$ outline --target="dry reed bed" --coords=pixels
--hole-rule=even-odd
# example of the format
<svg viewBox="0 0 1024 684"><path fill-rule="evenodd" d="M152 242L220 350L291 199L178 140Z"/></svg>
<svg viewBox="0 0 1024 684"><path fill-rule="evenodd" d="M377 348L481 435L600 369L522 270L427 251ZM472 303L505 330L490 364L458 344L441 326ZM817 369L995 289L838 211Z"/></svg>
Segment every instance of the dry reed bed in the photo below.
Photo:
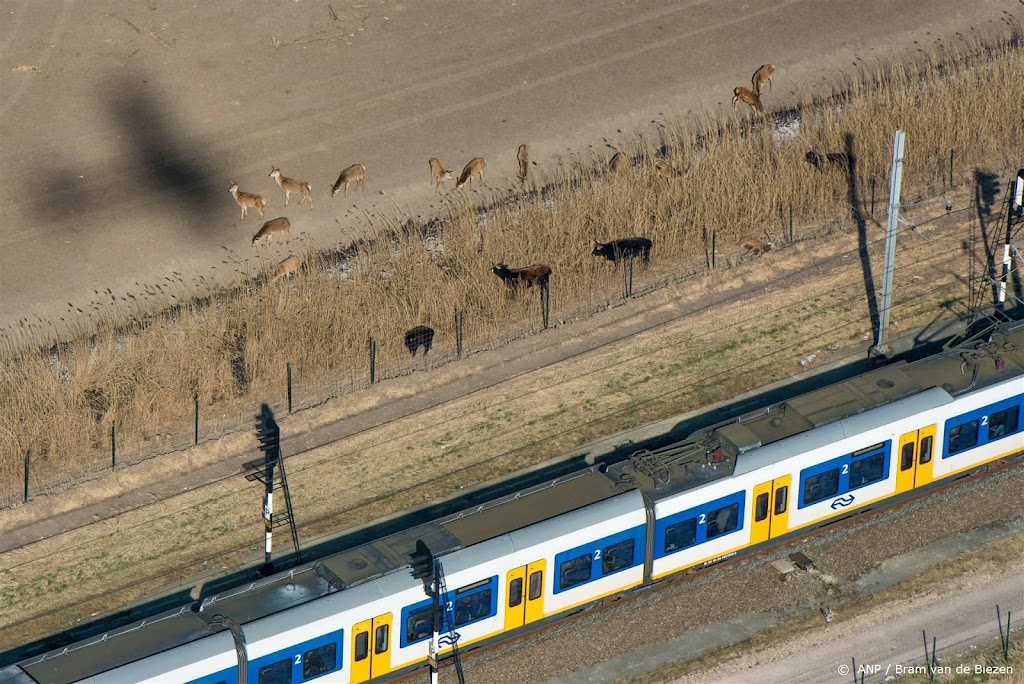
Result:
<svg viewBox="0 0 1024 684"><path fill-rule="evenodd" d="M552 266L552 316L555 321L569 319L622 297L622 274L590 256L592 240L644 234L655 241L654 264L636 280L655 281L702 269L713 232L724 255L743 235L770 236L777 244L784 240L781 217L792 207L798 238L812 237L849 219L851 194L864 193L873 175L884 194L894 129L903 128L908 137L903 196L934 192L949 171L944 162L955 148L960 184L976 166L1004 169L1015 165L1024 126L1015 92L1004 84L1021 82L1024 72L1020 47L1010 44L966 54L933 56L919 63L863 75L826 102L804 101L799 108L798 136L788 141L774 124L752 125L744 118L669 123L657 142L642 137L623 147L636 164L628 173L612 177L603 173L604 158L582 158L546 173L544 193L493 195L485 217L470 199L453 203L434 225L437 235L391 227L353 252L341 277L318 255L307 255L308 270L292 281L264 287L252 282L128 326L112 326L96 334L56 344L44 352L8 353L0 381L0 412L8 418L0 427L0 503L20 494L24 453L31 451L35 486L71 478L109 462L110 424L117 422L119 447L144 454L160 450L153 436L191 426L194 396L213 413L236 411L272 396L283 400L287 361L293 365L297 385L314 378L337 378L331 389L367 377L369 337L377 339L381 372L409 363L401 340L404 330L426 323L438 330L437 347L454 348L454 310L465 311L467 349L480 349L538 328L541 316L535 291L513 298L489 267L500 259L515 265L546 263ZM842 170L817 171L803 159L807 151L844 152L850 140L857 158L853 193ZM662 154L689 174L673 183L652 176L649 161Z"/></svg>

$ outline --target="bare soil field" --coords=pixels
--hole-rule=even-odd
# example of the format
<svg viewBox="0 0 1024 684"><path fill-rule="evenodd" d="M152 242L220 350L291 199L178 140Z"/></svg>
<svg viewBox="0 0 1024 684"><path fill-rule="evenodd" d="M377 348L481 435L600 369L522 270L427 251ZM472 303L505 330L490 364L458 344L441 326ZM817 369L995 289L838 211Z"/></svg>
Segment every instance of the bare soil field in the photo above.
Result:
<svg viewBox="0 0 1024 684"><path fill-rule="evenodd" d="M434 155L456 170L476 155L490 160L483 193L502 189L514 182L516 146L528 141L541 171L593 145L600 154L659 119L730 107L731 91L764 62L779 66L772 93L776 102L795 101L797 92L814 88L829 92L842 73L999 32L1021 7L999 0L910 0L896 4L886 0L775 0L752 9L742 0L688 0L669 3L620 0L420 3L380 0L176 4L115 1L53 3L7 0L0 1L0 122L0 204L5 226L0 232L0 332L14 336L30 324L59 334L90 327L89 317L100 319L150 303L147 288L162 283L174 302L284 258L284 246L256 252L248 244L260 221L251 213L245 221L227 190L230 180L269 198L268 219L283 213L282 193L268 176L272 165L313 185L315 211L291 203L286 214L294 221L292 247L346 245L381 215L427 216L450 198L432 191L426 160ZM358 161L368 166L366 190L331 199L327 191L342 168Z"/></svg>

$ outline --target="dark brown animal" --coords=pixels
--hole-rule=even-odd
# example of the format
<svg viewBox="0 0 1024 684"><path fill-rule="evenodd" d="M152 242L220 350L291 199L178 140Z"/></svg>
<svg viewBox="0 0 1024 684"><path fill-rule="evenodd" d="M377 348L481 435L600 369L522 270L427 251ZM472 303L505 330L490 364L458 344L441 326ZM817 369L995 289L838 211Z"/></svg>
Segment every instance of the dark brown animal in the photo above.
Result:
<svg viewBox="0 0 1024 684"><path fill-rule="evenodd" d="M640 257L645 267L650 264L650 255L653 244L651 239L643 237L617 239L606 243L602 243L595 240L595 246L592 252L592 256L600 256L618 265L618 261L624 258Z"/></svg>
<svg viewBox="0 0 1024 684"><path fill-rule="evenodd" d="M536 284L544 290L548 287L552 269L546 265L535 265L519 268L511 268L502 261L492 267L493 273L503 280L513 290L523 283L529 288Z"/></svg>
<svg viewBox="0 0 1024 684"><path fill-rule="evenodd" d="M406 332L404 338L406 348L410 351L411 354L414 358L420 346L424 347L424 356L430 351L435 333L434 329L424 325L420 325L413 328Z"/></svg>

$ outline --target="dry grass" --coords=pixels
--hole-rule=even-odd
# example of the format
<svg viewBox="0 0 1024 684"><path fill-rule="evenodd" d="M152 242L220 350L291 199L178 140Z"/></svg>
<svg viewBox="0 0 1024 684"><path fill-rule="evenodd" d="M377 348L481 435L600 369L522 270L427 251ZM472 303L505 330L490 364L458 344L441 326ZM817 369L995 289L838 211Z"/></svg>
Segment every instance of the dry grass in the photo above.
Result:
<svg viewBox="0 0 1024 684"><path fill-rule="evenodd" d="M31 451L35 491L109 465L110 424L116 424L121 460L187 446L195 396L199 398L208 432L248 427L247 411L267 397L285 398L286 364L291 362L303 404L316 403L367 383L369 337L377 340L379 376L401 373L411 366L402 343L404 331L424 323L437 329L435 357L452 358L456 334L453 311L465 311L467 350L487 348L538 329L541 315L534 290L514 297L489 270L500 259L516 266L545 262L552 267L552 318L557 322L584 315L622 297L622 272L589 256L592 240L645 234L654 240L654 264L636 277L641 288L703 271L712 233L716 236L721 263L739 256L734 244L744 235L766 236L783 243L782 216L792 208L798 239L811 238L850 222L851 199L860 200L873 175L884 193L894 128L905 129L909 143L903 197L934 193L948 174L948 151L955 148L958 185L974 180L967 172L983 165L1001 172L1015 164L1024 125L1015 91L1004 85L1024 80L1020 47L1006 46L967 54L945 54L836 85L841 94L825 102L805 101L799 109L799 135L777 143L782 129L794 129L791 115L782 116L782 125L753 125L745 118L676 122L663 128L661 140L638 139L626 152L635 164L626 173L608 176L605 158L581 158L548 173L542 192L489 195L486 213L468 197L450 204L446 214L428 226L385 225L376 240L359 244L345 254L306 254L304 274L270 286L258 278L204 299L132 321L108 320L101 328L58 343L38 332L8 344L0 390L0 503L20 497L24 454ZM842 170L817 170L805 161L806 151L843 152L851 140L857 159L852 186ZM661 155L688 174L672 182L654 176L650 164ZM26 342L46 350L25 352Z"/></svg>

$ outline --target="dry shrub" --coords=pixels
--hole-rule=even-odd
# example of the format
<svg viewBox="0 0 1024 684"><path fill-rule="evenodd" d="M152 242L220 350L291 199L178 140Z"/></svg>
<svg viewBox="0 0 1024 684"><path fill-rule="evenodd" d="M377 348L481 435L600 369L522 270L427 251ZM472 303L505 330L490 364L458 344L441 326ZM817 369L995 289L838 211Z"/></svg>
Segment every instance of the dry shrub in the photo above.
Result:
<svg viewBox="0 0 1024 684"><path fill-rule="evenodd" d="M111 422L117 422L119 446L142 455L166 449L154 436L190 425L195 395L206 407L252 407L267 397L282 397L288 361L311 403L367 382L369 338L376 339L379 368L397 373L410 364L402 333L423 323L437 330L433 357L451 358L455 335L454 311L465 311L467 348L483 349L535 330L541 325L538 290L513 292L489 271L498 260L520 267L541 262L552 267L552 308L555 321L581 316L621 298L623 271L590 255L593 241L644 235L654 240L653 265L639 277L658 283L703 269L714 233L721 262L738 257L737 241L745 236L768 237L780 244L790 206L800 240L850 223L851 197L862 197L875 176L881 196L886 186L894 129L907 132L905 195L934 193L948 175L949 149L955 149L959 184L977 167L1016 168L1024 127L1015 90L1005 84L1024 82L1020 48L1010 45L929 59L863 75L823 101L808 100L765 126L740 115L720 120L704 115L663 125L659 140L640 137L622 147L633 167L615 176L607 171L607 156L587 154L548 171L539 191L509 194L491 190L483 206L464 194L429 226L389 225L378 237L339 254L305 254L306 270L292 280L271 284L256 280L130 325L116 324L39 352L9 354L0 377L0 501L16 499L20 492L23 454L32 450L35 490L104 466ZM856 160L853 189L843 168L816 169L806 161L806 153L847 153L851 144ZM670 181L654 176L651 164L664 157L686 175Z"/></svg>

